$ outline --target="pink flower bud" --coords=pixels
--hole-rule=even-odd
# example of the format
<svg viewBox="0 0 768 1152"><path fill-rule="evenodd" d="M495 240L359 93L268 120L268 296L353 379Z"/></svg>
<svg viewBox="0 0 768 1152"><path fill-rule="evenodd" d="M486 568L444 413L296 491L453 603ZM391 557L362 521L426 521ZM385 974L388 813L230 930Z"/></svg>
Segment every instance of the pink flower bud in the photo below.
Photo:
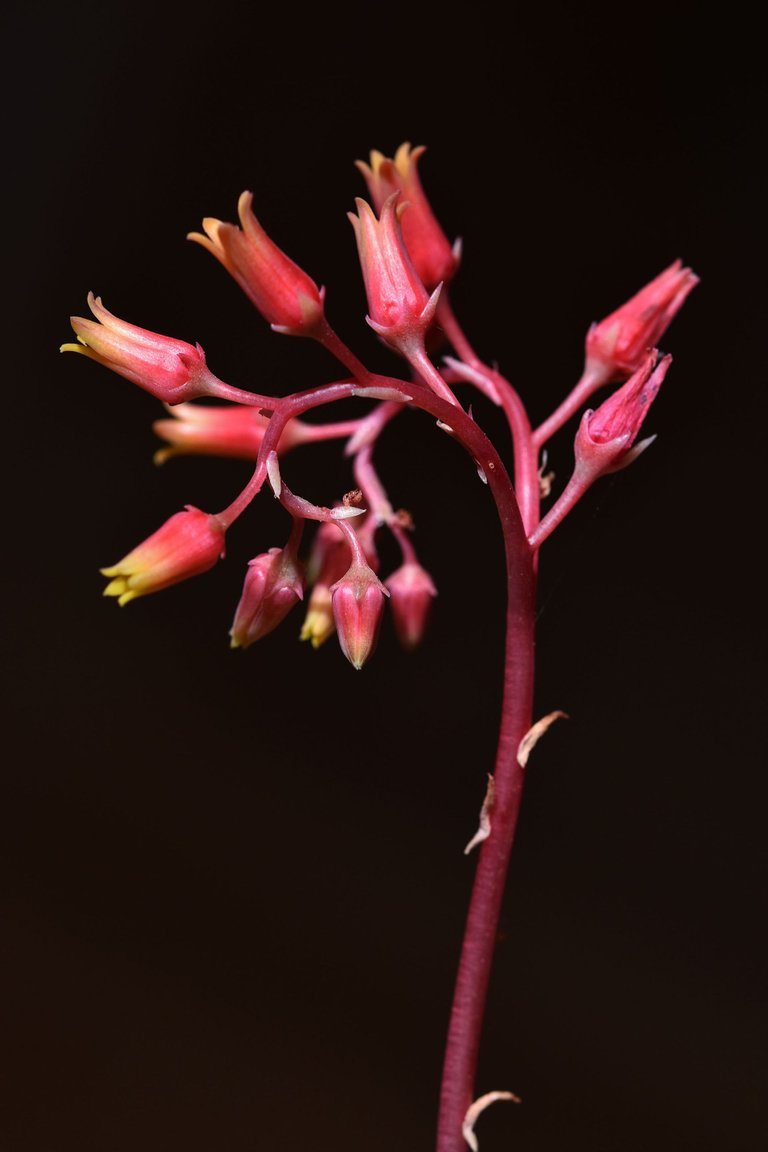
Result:
<svg viewBox="0 0 768 1152"><path fill-rule="evenodd" d="M202 347L148 331L118 319L105 308L100 299L89 293L88 304L98 323L82 317L71 317L71 324L80 342L61 345L61 351L76 351L106 366L168 404L215 394L221 383L207 368Z"/></svg>
<svg viewBox="0 0 768 1152"><path fill-rule="evenodd" d="M433 212L423 189L417 169L417 162L426 150L423 146L412 149L410 143L403 143L392 160L376 150L370 153L370 165L358 160L357 166L365 178L376 211L380 212L388 198L396 191L402 192L403 211L401 218L402 234L410 259L427 290L432 291L438 284L450 282L459 266L459 245L451 246Z"/></svg>
<svg viewBox="0 0 768 1152"><path fill-rule="evenodd" d="M358 671L375 650L383 612L384 598L390 594L370 567L354 560L345 575L331 587L333 616L342 652Z"/></svg>
<svg viewBox="0 0 768 1152"><path fill-rule="evenodd" d="M156 434L167 441L169 446L158 450L153 459L160 465L173 456L188 454L201 454L250 460L256 460L260 446L269 423L269 417L261 415L257 408L246 405L209 405L182 404L170 409L171 418L154 421L153 428ZM281 454L306 440L306 429L301 421L295 419L288 422L280 438L279 449Z"/></svg>
<svg viewBox="0 0 768 1152"><path fill-rule="evenodd" d="M415 269L404 244L399 219L400 212L395 205L400 193L396 192L385 201L378 221L370 206L359 197L356 201L358 215L348 214L354 229L369 308L368 323L384 341L399 351L423 344L426 333L433 319L440 288L436 288L430 297Z"/></svg>
<svg viewBox="0 0 768 1152"><path fill-rule="evenodd" d="M238 210L241 227L211 218L203 219L204 234L188 233L188 238L202 245L216 257L239 284L256 308L275 330L292 335L311 336L324 314L324 291L270 239L252 212L252 193L245 191L239 197Z"/></svg>
<svg viewBox="0 0 768 1152"><path fill-rule="evenodd" d="M164 525L115 565L100 571L111 580L104 590L104 595L118 598L118 603L123 606L136 597L160 590L210 569L224 556L225 528L217 517L187 504L185 511L174 514Z"/></svg>
<svg viewBox="0 0 768 1152"><path fill-rule="evenodd" d="M396 632L403 647L409 650L414 649L422 640L428 623L433 601L437 591L430 576L419 563L410 561L404 563L384 581L390 593L390 601Z"/></svg>
<svg viewBox="0 0 768 1152"><path fill-rule="evenodd" d="M604 382L625 378L640 367L649 350L656 346L689 293L700 280L694 273L678 259L622 306L600 322L592 325L586 337L586 371L602 378Z"/></svg>
<svg viewBox="0 0 768 1152"><path fill-rule="evenodd" d="M657 364L658 350L652 349L646 356L644 361L630 379L605 400L596 411L588 410L584 413L575 437L576 474L583 482L590 483L599 475L618 470L632 461L647 444L639 445L632 450L648 410L659 390L672 360L670 355L664 356Z"/></svg>
<svg viewBox="0 0 768 1152"><path fill-rule="evenodd" d="M232 647L246 648L276 628L299 600L303 599L303 581L301 569L294 555L287 549L272 548L268 551L250 560L241 596L230 633Z"/></svg>

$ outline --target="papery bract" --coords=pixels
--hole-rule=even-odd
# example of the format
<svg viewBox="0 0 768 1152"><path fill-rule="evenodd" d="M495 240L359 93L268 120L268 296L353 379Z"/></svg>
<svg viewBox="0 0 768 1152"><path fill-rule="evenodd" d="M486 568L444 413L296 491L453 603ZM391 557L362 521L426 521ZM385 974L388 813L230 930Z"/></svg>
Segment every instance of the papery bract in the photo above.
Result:
<svg viewBox="0 0 768 1152"><path fill-rule="evenodd" d="M216 395L221 383L207 368L203 351L199 344L194 346L183 341L157 334L121 320L108 311L93 293L88 293L88 304L98 322L80 317L71 317L71 323L80 343L64 343L59 350L78 352L111 369L166 403L173 405L185 400Z"/></svg>
<svg viewBox="0 0 768 1152"><path fill-rule="evenodd" d="M111 580L104 590L104 595L118 598L118 603L122 606L139 596L158 591L211 569L225 554L225 528L218 518L188 504L184 511L174 514L165 524L113 566L101 569L101 573Z"/></svg>
<svg viewBox="0 0 768 1152"><path fill-rule="evenodd" d="M639 368L649 350L656 346L689 293L700 279L678 259L623 305L601 321L591 326L586 338L586 371L606 383L624 378Z"/></svg>
<svg viewBox="0 0 768 1152"><path fill-rule="evenodd" d="M363 175L376 211L381 212L385 203L392 194L399 191L402 195L403 210L400 221L404 243L415 269L428 291L432 291L438 284L450 282L459 267L459 244L451 246L435 216L423 188L417 168L418 160L426 150L423 146L412 148L409 143L403 143L396 151L394 158L385 157L380 151L370 151L370 164L357 160L356 165Z"/></svg>
<svg viewBox="0 0 768 1152"><path fill-rule="evenodd" d="M188 234L188 238L202 245L216 257L235 279L261 314L275 330L293 335L311 336L324 316L324 291L290 258L267 235L252 211L252 192L245 191L239 197L238 210L241 227L212 218L203 219L204 234L193 232Z"/></svg>
<svg viewBox="0 0 768 1152"><path fill-rule="evenodd" d="M246 648L272 631L282 622L290 611L303 597L303 575L297 559L289 549L272 548L250 561L241 596L230 633L232 647Z"/></svg>

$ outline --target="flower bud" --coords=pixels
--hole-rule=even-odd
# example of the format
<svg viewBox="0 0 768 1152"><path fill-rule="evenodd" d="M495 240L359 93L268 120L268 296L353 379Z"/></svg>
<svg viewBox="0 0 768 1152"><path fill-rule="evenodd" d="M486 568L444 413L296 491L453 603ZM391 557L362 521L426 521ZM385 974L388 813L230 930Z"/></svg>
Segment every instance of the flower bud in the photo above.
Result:
<svg viewBox="0 0 768 1152"><path fill-rule="evenodd" d="M276 628L299 600L303 599L303 580L300 567L295 557L289 549L272 548L268 551L250 560L241 596L230 633L232 647L246 648Z"/></svg>
<svg viewBox="0 0 768 1152"><path fill-rule="evenodd" d="M356 669L360 669L375 649L383 612L384 598L390 594L370 567L354 560L345 575L331 587L333 617L343 653Z"/></svg>
<svg viewBox="0 0 768 1152"><path fill-rule="evenodd" d="M411 561L404 563L384 581L391 597L390 601L396 633L403 647L409 650L414 649L423 638L437 591L430 576L418 562Z"/></svg>
<svg viewBox="0 0 768 1152"><path fill-rule="evenodd" d="M618 309L601 321L592 325L586 337L586 371L607 383L625 378L640 368L649 350L657 345L689 293L700 279L678 259Z"/></svg>
<svg viewBox="0 0 768 1152"><path fill-rule="evenodd" d="M256 460L260 446L269 423L269 417L263 416L256 407L236 404L218 405L180 404L170 409L170 418L154 421L153 428L155 433L168 442L168 446L160 449L155 453L154 460L158 465L177 455L200 454L249 460ZM306 427L299 419L292 419L286 424L278 445L280 453L287 451L306 439Z"/></svg>

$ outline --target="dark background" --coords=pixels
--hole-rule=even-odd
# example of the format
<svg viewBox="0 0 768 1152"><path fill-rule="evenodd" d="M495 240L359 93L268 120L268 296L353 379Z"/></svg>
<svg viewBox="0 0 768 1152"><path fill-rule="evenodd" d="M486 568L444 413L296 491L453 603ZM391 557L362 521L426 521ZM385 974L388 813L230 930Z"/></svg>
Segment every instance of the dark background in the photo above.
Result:
<svg viewBox="0 0 768 1152"><path fill-rule="evenodd" d="M232 221L240 191L250 188L263 225L327 290L328 316L361 357L387 371L395 367L368 329L348 212L365 188L352 162L408 141L428 146L420 171L447 233L465 244L453 301L477 349L517 383L537 423L579 376L585 331L679 255L702 279L662 343L675 360L647 424L658 440L637 465L596 487L542 552L536 714L566 710L531 759L493 980L477 1091L510 1087L524 1103L492 1108L477 1125L482 1152L757 1152L766 1146L765 645L762 489L765 457L764 74L756 27L733 5L716 20L691 4L627 11L555 3L493 15L477 5L423 18L404 8L268 12L224 2L213 7L12 5L6 45L5 498L5 759L0 800L1 1152L250 1152L255 1149L414 1152L432 1145L442 1048L473 863L461 850L474 831L498 724L504 592L500 542L490 498L461 452L425 419L403 418L383 440L378 460L392 500L414 513L418 552L439 586L432 630L419 653L402 654L386 621L376 656L358 675L331 641L316 653L297 641L300 614L247 653L229 651L227 635L248 557L283 540L286 519L265 495L229 536L227 561L210 574L121 610L103 597L99 567L114 562L187 502L213 510L227 505L250 473L244 463L186 459L153 466L159 404L120 378L58 349L91 289L121 318L203 345L214 372L235 384L280 393L333 379L335 364L314 345L273 335L216 261L184 238L207 214ZM333 445L290 457L285 478L307 498L329 503L351 484ZM566 480L572 429L551 443L550 466ZM496 412L475 399L475 417L506 447Z"/></svg>

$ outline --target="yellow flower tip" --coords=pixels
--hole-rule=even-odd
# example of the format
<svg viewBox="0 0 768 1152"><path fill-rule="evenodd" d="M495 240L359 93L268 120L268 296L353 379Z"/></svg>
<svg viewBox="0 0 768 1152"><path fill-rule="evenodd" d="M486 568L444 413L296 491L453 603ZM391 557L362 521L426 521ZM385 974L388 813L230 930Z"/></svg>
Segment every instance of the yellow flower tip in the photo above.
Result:
<svg viewBox="0 0 768 1152"><path fill-rule="evenodd" d="M61 345L59 349L60 352L70 351L82 353L86 350L82 342L75 343L73 342L69 342Z"/></svg>
<svg viewBox="0 0 768 1152"><path fill-rule="evenodd" d="M161 466L167 462L167 460L178 454L178 450L170 447L171 446L159 449L153 454L153 463L157 466Z"/></svg>
<svg viewBox="0 0 768 1152"><path fill-rule="evenodd" d="M312 607L308 612L301 629L300 636L301 641L309 640L313 649L317 650L333 633L335 627L332 613Z"/></svg>

